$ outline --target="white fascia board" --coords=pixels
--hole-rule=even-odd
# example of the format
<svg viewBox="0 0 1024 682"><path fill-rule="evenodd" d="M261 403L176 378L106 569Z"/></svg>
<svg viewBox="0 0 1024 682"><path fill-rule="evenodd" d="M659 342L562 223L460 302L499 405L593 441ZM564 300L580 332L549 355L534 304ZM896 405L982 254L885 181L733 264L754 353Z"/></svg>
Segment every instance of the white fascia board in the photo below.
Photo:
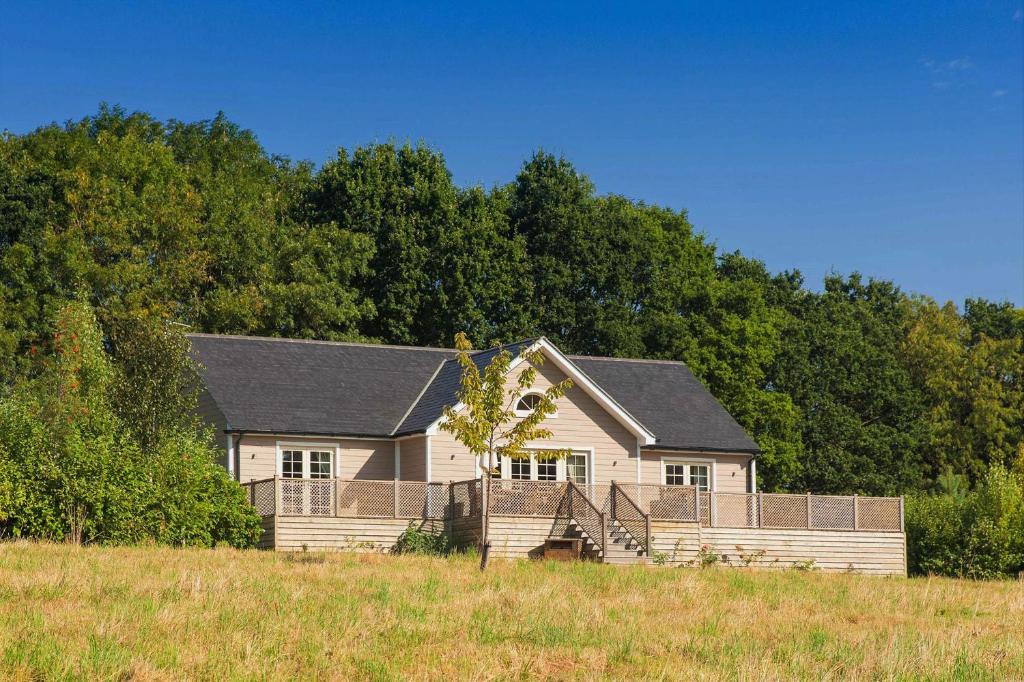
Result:
<svg viewBox="0 0 1024 682"><path fill-rule="evenodd" d="M632 433L636 436L641 445L653 445L657 442L653 434L615 402L613 398L591 380L567 357L552 343L545 337L541 337L528 348L527 353L542 351L555 366L573 381L574 385L579 387ZM444 417L440 417L425 430L426 435L436 435ZM510 363L509 372L515 370L525 359L522 353ZM457 412L464 408L465 404L459 403L453 408Z"/></svg>

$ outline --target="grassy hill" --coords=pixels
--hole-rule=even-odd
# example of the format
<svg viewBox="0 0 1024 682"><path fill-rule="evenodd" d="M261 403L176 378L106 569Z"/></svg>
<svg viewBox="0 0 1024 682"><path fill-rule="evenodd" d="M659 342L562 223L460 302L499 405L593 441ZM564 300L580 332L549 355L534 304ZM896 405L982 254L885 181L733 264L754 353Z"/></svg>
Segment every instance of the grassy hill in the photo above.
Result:
<svg viewBox="0 0 1024 682"><path fill-rule="evenodd" d="M22 679L88 677L135 679L284 678L567 677L722 678L904 678L953 679L1024 678L1024 583L885 578L794 571L752 572L730 569L620 568L596 564L496 563L483 575L472 558L385 557L374 555L275 554L226 550L119 549L9 543L0 546L0 677Z"/></svg>

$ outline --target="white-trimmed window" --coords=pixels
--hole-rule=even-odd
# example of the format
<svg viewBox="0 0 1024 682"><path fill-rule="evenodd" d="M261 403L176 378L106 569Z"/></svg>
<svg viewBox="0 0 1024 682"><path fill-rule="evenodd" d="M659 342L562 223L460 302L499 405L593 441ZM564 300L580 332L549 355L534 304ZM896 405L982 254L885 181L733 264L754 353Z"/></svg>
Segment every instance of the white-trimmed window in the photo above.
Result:
<svg viewBox="0 0 1024 682"><path fill-rule="evenodd" d="M531 480L531 459L528 457L521 457L519 458L505 458L509 464L510 470L509 477L514 480Z"/></svg>
<svg viewBox="0 0 1024 682"><path fill-rule="evenodd" d="M578 485L585 485L590 482L589 469L589 457L586 451L575 451L567 457L561 460L547 459L540 459L534 454L520 458L502 458L500 465L501 477L506 479L517 480L548 481L572 481Z"/></svg>
<svg viewBox="0 0 1024 682"><path fill-rule="evenodd" d="M712 490L713 486L713 474L714 468L712 462L698 462L678 460L663 460L663 485L692 485L705 492Z"/></svg>
<svg viewBox="0 0 1024 682"><path fill-rule="evenodd" d="M558 480L558 461L549 459L547 460L540 460L535 458L536 480L543 481L554 481Z"/></svg>
<svg viewBox="0 0 1024 682"><path fill-rule="evenodd" d="M587 455L583 453L573 453L566 458L565 465L566 480L570 481L579 485L584 485L589 484Z"/></svg>
<svg viewBox="0 0 1024 682"><path fill-rule="evenodd" d="M515 415L519 417L525 417L530 415L541 403L543 399L543 395L535 392L523 395L516 403L514 410ZM553 412L546 417L553 418L557 417L557 412Z"/></svg>
<svg viewBox="0 0 1024 682"><path fill-rule="evenodd" d="M330 479L334 477L334 467L335 453L333 449L321 447L303 448L292 446L281 447L280 468L280 477L288 478Z"/></svg>

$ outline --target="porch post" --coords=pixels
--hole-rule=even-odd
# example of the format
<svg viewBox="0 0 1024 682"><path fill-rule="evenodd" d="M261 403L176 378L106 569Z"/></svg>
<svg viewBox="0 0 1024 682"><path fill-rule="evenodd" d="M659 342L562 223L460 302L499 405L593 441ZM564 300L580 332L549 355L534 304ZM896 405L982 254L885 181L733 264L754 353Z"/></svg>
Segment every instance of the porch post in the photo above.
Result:
<svg viewBox="0 0 1024 682"><path fill-rule="evenodd" d="M393 481L393 518L399 518L399 482L397 479ZM425 488L425 494L429 495L429 491L428 488Z"/></svg>

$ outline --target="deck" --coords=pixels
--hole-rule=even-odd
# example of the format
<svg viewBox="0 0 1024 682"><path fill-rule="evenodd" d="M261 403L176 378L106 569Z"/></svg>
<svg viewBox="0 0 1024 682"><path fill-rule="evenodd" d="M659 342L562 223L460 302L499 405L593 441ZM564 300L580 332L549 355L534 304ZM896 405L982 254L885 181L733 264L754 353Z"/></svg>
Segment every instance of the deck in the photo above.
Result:
<svg viewBox="0 0 1024 682"><path fill-rule="evenodd" d="M906 574L903 498L883 497L700 492L694 487L628 483L578 485L565 482L476 479L450 483L434 482L272 478L243 484L253 505L264 519L260 547L285 550L332 549L388 552L409 524L448 534L455 546L468 547L489 543L494 557L536 557L549 537L582 537L588 557L613 563L693 564L711 560L735 565L772 567L811 566L825 570L848 570L886 574Z"/></svg>

